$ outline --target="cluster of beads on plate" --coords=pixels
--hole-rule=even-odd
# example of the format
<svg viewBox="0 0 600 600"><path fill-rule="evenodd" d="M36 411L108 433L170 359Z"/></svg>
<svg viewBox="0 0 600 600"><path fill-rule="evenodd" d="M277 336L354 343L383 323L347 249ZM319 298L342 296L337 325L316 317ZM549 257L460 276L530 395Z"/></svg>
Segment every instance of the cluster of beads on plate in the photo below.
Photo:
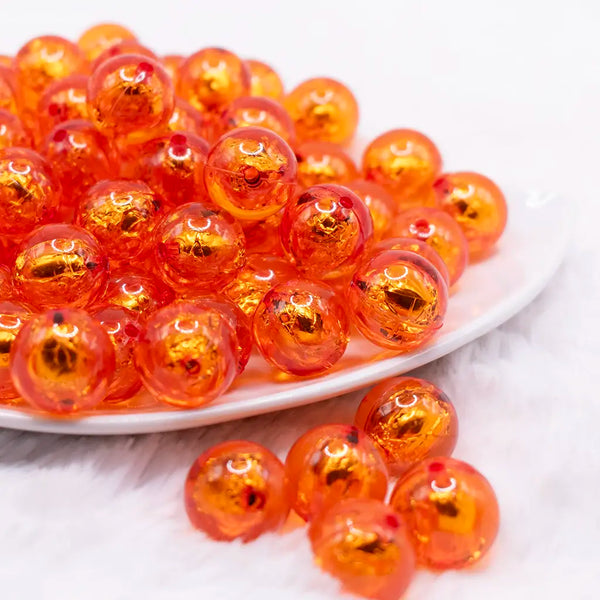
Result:
<svg viewBox="0 0 600 600"><path fill-rule="evenodd" d="M359 165L350 150L360 117L357 101L347 85L326 77L306 80L287 93L277 72L264 62L245 59L223 48L204 48L187 57L157 55L124 26L103 23L85 31L77 43L53 35L32 39L0 67L0 331L3 341L0 369L0 403L61 416L94 410L130 410L142 395L161 407L199 408L223 394L242 372L254 348L275 377L322 375L341 361L353 330L378 346L396 352L410 352L427 343L443 325L451 286L457 283L470 260L487 256L506 225L506 205L501 191L487 177L471 172L443 173L441 153L427 136L405 128L382 134L368 145Z"/></svg>

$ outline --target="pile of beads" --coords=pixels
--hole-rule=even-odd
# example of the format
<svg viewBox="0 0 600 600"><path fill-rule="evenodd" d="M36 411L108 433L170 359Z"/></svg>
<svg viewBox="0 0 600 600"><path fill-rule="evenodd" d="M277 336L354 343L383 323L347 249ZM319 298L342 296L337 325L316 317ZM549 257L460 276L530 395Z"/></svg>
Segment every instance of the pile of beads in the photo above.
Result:
<svg viewBox="0 0 600 600"><path fill-rule="evenodd" d="M266 532L280 529L292 510L309 524L308 536L318 565L342 582L346 591L377 600L397 600L410 584L417 565L436 570L463 568L480 560L492 545L500 525L497 499L488 481L470 465L450 457L457 441L458 427L457 415L449 398L431 382L411 377L400 377L381 382L364 397L358 408L353 425L334 424L319 426L302 435L289 451L284 465L266 448L247 441L230 441L209 449L195 461L187 477L184 496L187 513L193 525L216 540L251 540ZM396 477L389 501L385 503L390 477Z"/></svg>
<svg viewBox="0 0 600 600"><path fill-rule="evenodd" d="M347 86L330 78L313 78L287 93L272 67L219 48L205 48L189 56L158 56L121 25L98 25L84 32L77 44L57 36L36 37L0 65L0 274L0 401L64 416L94 409L126 410L135 408L138 390L147 389L158 406L199 407L222 395L244 368L254 346L274 369L296 376L318 375L330 369L345 353L352 324L370 342L396 352L409 352L428 342L443 324L449 293L470 260L489 254L506 224L506 203L500 190L488 179L472 172L443 173L441 155L432 141L419 132L401 128L382 134L368 145L359 166L346 151L358 127L358 104Z"/></svg>

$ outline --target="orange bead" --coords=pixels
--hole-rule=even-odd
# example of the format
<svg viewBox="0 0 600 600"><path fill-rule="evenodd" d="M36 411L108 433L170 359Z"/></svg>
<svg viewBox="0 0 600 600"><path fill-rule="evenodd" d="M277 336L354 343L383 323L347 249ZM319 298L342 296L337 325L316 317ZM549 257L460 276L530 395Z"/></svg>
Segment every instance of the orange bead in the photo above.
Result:
<svg viewBox="0 0 600 600"><path fill-rule="evenodd" d="M467 463L451 458L439 457L429 459L417 465L403 475L394 488L390 502L393 508L398 511L405 520L410 538L416 553L418 564L437 569L462 568L479 560L489 549L497 534L499 526L499 508L493 489L484 476Z"/></svg>
<svg viewBox="0 0 600 600"><path fill-rule="evenodd" d="M353 94L346 86L339 82L328 78L315 78L304 81L289 93L285 100L285 105L291 117L295 124L298 141L314 140L345 144L349 143L354 136L358 123L359 114L357 102Z"/></svg>
<svg viewBox="0 0 600 600"><path fill-rule="evenodd" d="M246 240L246 246L248 253L261 254L270 254L276 256L283 256L284 253L279 234L279 229L283 214L283 210L280 211L261 221L243 221L241 222Z"/></svg>
<svg viewBox="0 0 600 600"><path fill-rule="evenodd" d="M259 303L254 316L253 324L254 338L262 355L270 364L287 373L302 376L313 375L328 370L344 355L349 339L349 326L346 309L332 288L324 284L302 279L291 279L274 286Z"/></svg>
<svg viewBox="0 0 600 600"><path fill-rule="evenodd" d="M177 93L199 110L210 110L221 109L235 99L248 94L250 89L250 72L245 62L233 53L221 48L205 48L188 57L180 67Z"/></svg>
<svg viewBox="0 0 600 600"><path fill-rule="evenodd" d="M279 459L263 446L247 441L229 441L210 448L195 461L188 474L185 485L185 505L188 516L193 525L214 539L224 541L240 539L244 542L251 541L266 532L279 529L285 521L289 511L289 504L286 497L286 484L284 468Z"/></svg>
<svg viewBox="0 0 600 600"><path fill-rule="evenodd" d="M12 68L13 64L13 57L8 55L0 55L0 66L9 67L7 68Z"/></svg>
<svg viewBox="0 0 600 600"><path fill-rule="evenodd" d="M361 198L369 210L373 223L373 239L376 242L388 236L391 227L396 215L397 209L393 197L381 186L372 182L360 179L356 179L348 183L343 184L350 189Z"/></svg>
<svg viewBox="0 0 600 600"><path fill-rule="evenodd" d="M14 114L17 114L16 81L16 76L14 70L11 68L0 65L0 109L9 111Z"/></svg>
<svg viewBox="0 0 600 600"><path fill-rule="evenodd" d="M192 408L206 404L225 392L237 374L238 355L236 334L227 317L218 310L196 305L192 302L179 301L159 309L149 317L144 334L137 346L135 358L144 385L153 395L162 401L179 407Z"/></svg>
<svg viewBox="0 0 600 600"><path fill-rule="evenodd" d="M310 526L309 535L316 562L323 570L340 580L345 591L367 598L382 600L398 600L409 586L415 571L415 560L413 551L407 536L406 525L395 511L381 501L368 498L353 498L344 500L317 516Z"/></svg>
<svg viewBox="0 0 600 600"><path fill-rule="evenodd" d="M19 118L14 114L6 110L0 109L0 150L14 146L25 147L32 147L32 139L30 135L25 129Z"/></svg>
<svg viewBox="0 0 600 600"><path fill-rule="evenodd" d="M230 215L206 204L198 203L189 203L181 206L171 213L158 227L155 237L155 252L156 262L160 275L167 284L179 291L212 291L234 279L245 260L245 243L241 227Z"/></svg>
<svg viewBox="0 0 600 600"><path fill-rule="evenodd" d="M460 227L453 218L443 211L435 208L419 207L400 212L394 221L391 235L398 237L414 238L425 242L441 256L448 270L450 285L456 283L463 273L468 263L469 253L468 243Z"/></svg>
<svg viewBox="0 0 600 600"><path fill-rule="evenodd" d="M100 323L108 335L113 345L115 354L115 369L109 389L105 398L106 402L118 402L132 397L141 387L141 381L134 362L134 351L142 331L139 316L134 312L119 306L106 305L94 310L90 315Z"/></svg>
<svg viewBox="0 0 600 600"><path fill-rule="evenodd" d="M439 206L454 218L463 230L468 242L470 257L475 258L480 258L486 255L501 236L506 226L507 218L507 205L502 191L488 178L480 174L469 172L458 172L444 175L436 182L435 187Z"/></svg>
<svg viewBox="0 0 600 600"><path fill-rule="evenodd" d="M0 403L12 400L18 397L18 393L13 385L10 373L9 359L12 346L18 334L24 325L31 316L30 310L23 304L10 301L4 300L0 302Z"/></svg>
<svg viewBox="0 0 600 600"><path fill-rule="evenodd" d="M432 264L424 258L413 253L399 250L385 250L373 254L361 264L354 274L347 296L349 306L355 325L364 336L372 342L380 346L401 352L408 352L421 346L431 338L442 326L447 306L448 294L446 282Z"/></svg>
<svg viewBox="0 0 600 600"><path fill-rule="evenodd" d="M335 505L345 498L371 498L383 501L387 491L388 477L386 466L379 452L366 435L353 426L338 424L330 424L313 428L298 439L289 451L285 464L291 498L292 507L304 520L310 520L323 511Z"/></svg>
<svg viewBox="0 0 600 600"><path fill-rule="evenodd" d="M161 61L165 69L176 87L178 82L179 74L179 70L185 60L185 57L181 55L167 55L162 57Z"/></svg>
<svg viewBox="0 0 600 600"><path fill-rule="evenodd" d="M315 185L332 183L345 184L356 178L358 174L356 166L352 158L339 146L330 142L309 141L301 144L296 148L296 156L298 163L298 183L301 189Z"/></svg>
<svg viewBox="0 0 600 600"><path fill-rule="evenodd" d="M297 166L293 151L283 139L273 132L263 128L253 127L245 127L226 134L219 139L208 155L205 176L206 187L211 200L226 210L236 218L255 221L263 220L279 211L294 196Z"/></svg>
<svg viewBox="0 0 600 600"><path fill-rule="evenodd" d="M363 252L369 249L372 239L372 221L368 209L360 198L349 189L335 184L325 184L311 187L304 191L297 199L286 206L280 228L282 244L289 258L301 272L320 279L335 279L347 275L353 271Z"/></svg>
<svg viewBox="0 0 600 600"><path fill-rule="evenodd" d="M441 156L437 148L429 138L417 131L406 129L399 129L386 132L371 142L364 152L362 165L364 178L385 187L394 197L399 208L404 209L426 202L428 197L423 190L431 186L441 171L442 161Z"/></svg>
<svg viewBox="0 0 600 600"><path fill-rule="evenodd" d="M212 135L212 125L201 112L196 109L190 104L176 96L175 101L174 109L167 126L168 131L180 131L192 133L207 139Z"/></svg>
<svg viewBox="0 0 600 600"><path fill-rule="evenodd" d="M456 444L458 433L458 421L456 412L451 402L444 392L428 381L412 377L395 377L382 382L370 390L359 405L354 422L357 427L365 431L384 456L391 471L395 474L399 474L426 458L451 454Z"/></svg>
<svg viewBox="0 0 600 600"><path fill-rule="evenodd" d="M171 116L174 106L174 98L173 85L168 75L162 66L151 58L138 55L119 55L105 61L93 72L88 81L87 98L90 117L98 129L108 135L124 135L166 126Z"/></svg>
<svg viewBox="0 0 600 600"><path fill-rule="evenodd" d="M40 309L54 308L66 306L75 307L84 307L89 305L103 292L108 276L108 260L102 249L94 237L82 229L73 225L63 224L44 225L34 231L23 243L15 262L13 277L15 289L31 306Z"/></svg>
<svg viewBox="0 0 600 600"><path fill-rule="evenodd" d="M253 96L267 97L279 101L283 100L284 88L282 80L273 68L263 62L256 60L247 60L246 64L250 71L251 80L250 93Z"/></svg>
<svg viewBox="0 0 600 600"><path fill-rule="evenodd" d="M126 40L136 41L136 35L125 27L118 24L110 23L102 23L88 28L80 37L78 41L78 45L90 61L94 60L104 51L109 48Z"/></svg>
<svg viewBox="0 0 600 600"><path fill-rule="evenodd" d="M6 265L0 264L0 300L6 300L12 297L13 294L12 277L10 270Z"/></svg>
<svg viewBox="0 0 600 600"><path fill-rule="evenodd" d="M161 61L153 51L135 40L124 40L104 50L91 64L90 70L93 72L103 63L108 60L117 56L128 55L132 55L148 57L157 62Z"/></svg>

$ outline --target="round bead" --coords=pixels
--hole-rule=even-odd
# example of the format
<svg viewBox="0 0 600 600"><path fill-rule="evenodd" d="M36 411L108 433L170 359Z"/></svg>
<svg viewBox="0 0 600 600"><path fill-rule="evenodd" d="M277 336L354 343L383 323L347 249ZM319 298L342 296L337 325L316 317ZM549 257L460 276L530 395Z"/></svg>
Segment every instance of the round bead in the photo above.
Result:
<svg viewBox="0 0 600 600"><path fill-rule="evenodd" d="M179 70L181 66L185 60L185 57L181 55L167 55L162 57L161 61L166 71L169 75L175 86L176 86L178 81L179 75Z"/></svg>
<svg viewBox="0 0 600 600"><path fill-rule="evenodd" d="M210 448L195 461L188 474L185 485L185 504L187 513L192 524L214 539L225 541L240 539L244 542L251 541L266 532L279 529L286 519L289 511L285 490L286 484L284 468L279 459L263 446L247 441L229 441Z"/></svg>
<svg viewBox="0 0 600 600"><path fill-rule="evenodd" d="M186 101L176 97L173 112L167 126L167 130L175 132L181 131L194 134L207 139L212 135L212 124L207 120L203 114Z"/></svg>
<svg viewBox="0 0 600 600"><path fill-rule="evenodd" d="M373 237L376 242L388 236L391 227L396 216L397 210L395 202L392 195L381 186L372 182L360 179L356 179L344 185L361 198L369 210L373 223Z"/></svg>
<svg viewBox="0 0 600 600"><path fill-rule="evenodd" d="M155 248L156 264L164 281L176 290L182 291L212 291L234 279L245 260L245 244L243 232L240 226L229 214L203 203L189 203L181 206L165 218L157 229L155 237Z"/></svg>
<svg viewBox="0 0 600 600"><path fill-rule="evenodd" d="M5 66L0 66L0 109L8 111L17 115L16 83L15 73L13 69Z"/></svg>
<svg viewBox="0 0 600 600"><path fill-rule="evenodd" d="M280 228L281 241L286 254L301 272L318 279L335 279L347 275L355 269L356 263L364 252L369 249L373 236L371 216L368 209L360 198L349 189L335 184L325 184L311 187L287 205L284 211Z"/></svg>
<svg viewBox="0 0 600 600"><path fill-rule="evenodd" d="M91 64L90 68L93 73L100 65L110 59L118 56L127 55L135 55L139 57L146 57L152 59L153 61L160 62L160 60L153 51L135 40L124 40L104 50Z"/></svg>
<svg viewBox="0 0 600 600"><path fill-rule="evenodd" d="M189 408L204 405L225 392L232 382L237 372L238 354L236 334L227 317L217 310L199 306L192 302L179 301L159 309L148 318L144 334L136 348L135 355L136 363L145 387L157 398L171 405Z"/></svg>
<svg viewBox="0 0 600 600"><path fill-rule="evenodd" d="M23 304L11 301L3 300L0 303L0 402L4 402L18 397L18 393L14 387L11 378L9 360L11 349L17 335L27 321L31 316L30 310Z"/></svg>
<svg viewBox="0 0 600 600"><path fill-rule="evenodd" d="M86 313L80 310L61 308L32 317L23 327L13 344L11 355L11 366L13 383L22 397L34 407L48 412L65 415L92 408L99 404L106 395L115 366L115 358L112 342L100 324Z"/></svg>
<svg viewBox="0 0 600 600"><path fill-rule="evenodd" d="M438 253L445 263L449 276L450 285L456 283L463 273L468 263L469 253L468 243L460 227L453 218L443 211L434 208L419 207L400 212L394 221L392 233L395 237L415 238L426 243Z"/></svg>
<svg viewBox="0 0 600 600"><path fill-rule="evenodd" d="M447 306L448 293L446 283L441 275L429 261L413 253L399 250L385 250L374 254L360 264L353 277L347 296L354 323L361 333L372 342L380 346L401 352L411 351L421 346L433 336L438 329L442 326Z"/></svg>
<svg viewBox="0 0 600 600"><path fill-rule="evenodd" d="M349 89L341 83L332 79L324 78L313 78L303 82L288 94L285 100L285 105L296 127L296 134L299 141L311 140L322 141L344 144L350 142L357 128L359 115L358 107L355 97Z"/></svg>
<svg viewBox="0 0 600 600"><path fill-rule="evenodd" d="M94 60L105 50L125 40L136 40L135 34L125 27L121 25L113 23L102 23L91 27L83 32L78 41L78 45L90 61Z"/></svg>
<svg viewBox="0 0 600 600"><path fill-rule="evenodd" d="M24 127L19 118L14 114L4 109L0 109L0 150L14 146L25 147L32 147L32 142L31 137Z"/></svg>
<svg viewBox="0 0 600 600"><path fill-rule="evenodd" d="M394 197L399 208L404 209L422 204L424 189L431 186L441 171L442 161L441 156L437 148L429 138L417 131L406 129L398 129L384 133L371 142L364 152L363 159L363 173L365 178L385 187Z"/></svg>
<svg viewBox="0 0 600 600"><path fill-rule="evenodd" d="M110 135L125 135L166 125L173 111L174 103L173 85L168 75L160 64L151 58L138 55L119 55L104 62L94 71L88 81L87 98L90 117L99 130Z"/></svg>
<svg viewBox="0 0 600 600"><path fill-rule="evenodd" d="M296 149L296 156L298 163L298 183L301 189L307 188L314 185L331 183L340 184L346 184L357 177L357 168L351 157L339 146L329 142L310 141L300 144Z"/></svg>
<svg viewBox="0 0 600 600"><path fill-rule="evenodd" d="M266 294L257 307L253 323L255 340L262 355L267 361L284 372L299 376L313 375L328 370L344 355L349 339L349 327L346 308L331 288L323 284L306 280L292 279L275 286Z"/></svg>
<svg viewBox="0 0 600 600"><path fill-rule="evenodd" d="M12 275L10 269L6 265L0 264L0 300L5 300L12 297L13 293L12 279Z"/></svg>
<svg viewBox="0 0 600 600"><path fill-rule="evenodd" d="M246 246L248 253L265 254L280 256L284 254L280 238L279 229L283 214L283 210L280 211L261 221L246 221L241 222L246 240Z"/></svg>
<svg viewBox="0 0 600 600"><path fill-rule="evenodd" d="M367 598L382 600L398 600L409 586L415 571L415 560L413 550L407 536L406 525L395 511L381 501L368 498L352 498L344 500L317 516L310 526L309 537L317 564L340 581L345 591Z"/></svg>
<svg viewBox="0 0 600 600"><path fill-rule="evenodd" d="M429 459L417 465L402 476L395 485L390 502L393 508L398 511L405 520L410 538L416 553L418 563L434 569L462 568L478 561L489 549L497 535L499 524L499 508L493 489L484 476L466 463L445 456Z"/></svg>
<svg viewBox="0 0 600 600"><path fill-rule="evenodd" d="M56 308L65 306L84 307L92 303L104 289L108 276L108 260L102 249L94 237L79 227L67 224L52 224L43 226L34 231L23 243L14 265L13 278L15 289L32 306L39 309Z"/></svg>
<svg viewBox="0 0 600 600"><path fill-rule="evenodd" d="M502 191L488 178L480 174L469 172L457 172L442 176L435 184L435 189L439 206L454 218L463 230L468 242L470 257L475 258L480 258L486 255L501 236L506 226L507 218L507 205Z"/></svg>
<svg viewBox="0 0 600 600"><path fill-rule="evenodd" d="M245 62L250 71L251 80L250 93L253 96L257 96L271 98L278 101L282 100L284 93L284 88L282 80L273 68L261 61L249 59Z"/></svg>
<svg viewBox="0 0 600 600"><path fill-rule="evenodd" d="M353 426L338 424L330 424L313 428L298 439L289 451L285 464L291 498L292 507L304 520L310 520L323 511L336 504L344 498L371 498L383 501L387 491L388 477L386 466L379 452L366 435Z"/></svg>
<svg viewBox="0 0 600 600"><path fill-rule="evenodd" d="M265 219L274 214L287 204L294 194L297 168L295 156L288 144L278 135L266 129L255 127L245 127L228 133L221 137L211 150L208 156L205 172L206 187L212 200L237 218L256 221Z"/></svg>
<svg viewBox="0 0 600 600"><path fill-rule="evenodd" d="M364 397L359 406L355 418L355 425L366 432L385 458L389 468L394 474L399 474L420 461L433 456L450 455L456 444L458 433L458 421L456 412L451 402L444 392L428 381L412 377L397 377L382 382L376 386Z"/></svg>

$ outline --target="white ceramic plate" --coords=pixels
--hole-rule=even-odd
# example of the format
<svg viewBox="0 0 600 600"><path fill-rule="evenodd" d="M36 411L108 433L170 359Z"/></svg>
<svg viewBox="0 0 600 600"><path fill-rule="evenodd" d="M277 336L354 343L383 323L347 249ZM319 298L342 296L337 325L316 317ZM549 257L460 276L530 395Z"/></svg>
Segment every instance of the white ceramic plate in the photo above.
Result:
<svg viewBox="0 0 600 600"><path fill-rule="evenodd" d="M427 346L412 354L394 355L356 337L352 340L344 357L326 376L308 379L280 377L258 356L252 357L246 370L226 395L207 407L191 410L143 408L136 412L103 412L75 419L52 419L14 408L0 408L0 426L14 429L71 434L132 434L164 431L196 427L311 403L367 386L387 377L400 374L425 364L449 353L500 325L533 300L549 281L559 265L567 247L571 212L566 202L551 194L513 190L506 189L509 206L509 224L494 255L485 261L469 267L451 296L446 322L437 338Z"/></svg>

